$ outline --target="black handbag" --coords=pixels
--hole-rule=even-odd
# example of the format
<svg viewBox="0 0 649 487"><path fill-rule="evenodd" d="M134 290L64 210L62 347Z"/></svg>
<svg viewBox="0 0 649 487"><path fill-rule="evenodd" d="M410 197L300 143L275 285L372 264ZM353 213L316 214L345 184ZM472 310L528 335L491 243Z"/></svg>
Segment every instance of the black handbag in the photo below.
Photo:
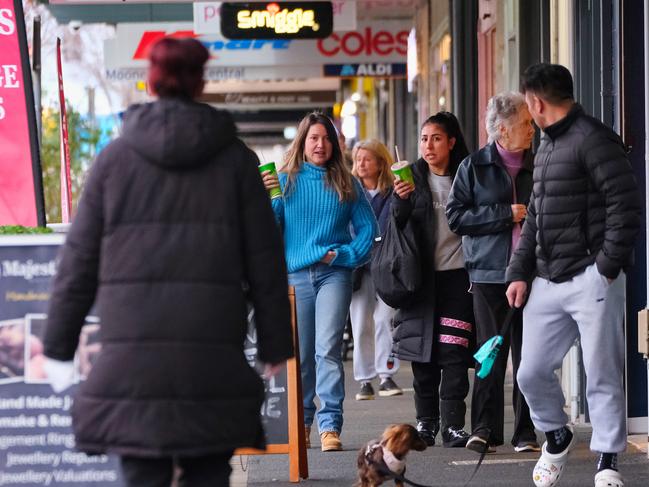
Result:
<svg viewBox="0 0 649 487"><path fill-rule="evenodd" d="M421 288L422 280L420 257L415 233L409 221L403 228L399 228L393 215L389 220L386 231L382 238L376 243L372 252L371 267L371 274L377 294L385 303L394 308L401 308L408 304Z"/></svg>

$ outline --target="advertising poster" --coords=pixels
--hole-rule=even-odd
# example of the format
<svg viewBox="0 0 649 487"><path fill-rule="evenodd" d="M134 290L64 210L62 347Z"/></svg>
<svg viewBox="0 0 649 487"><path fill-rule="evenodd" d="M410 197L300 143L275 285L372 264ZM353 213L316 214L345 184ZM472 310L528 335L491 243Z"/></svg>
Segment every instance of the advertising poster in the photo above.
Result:
<svg viewBox="0 0 649 487"><path fill-rule="evenodd" d="M45 220L42 181L36 132L36 124L31 75L25 32L24 19L20 0L0 0L0 146L2 153L0 160L0 225L23 225L28 226L45 225Z"/></svg>
<svg viewBox="0 0 649 487"><path fill-rule="evenodd" d="M0 467L0 486L89 486L104 487L122 485L117 458L104 455L91 456L75 451L70 412L76 385L59 394L54 393L47 381L43 369L44 362L42 339L45 324L51 281L56 271L56 257L64 237L56 235L21 237L0 237ZM79 348L75 360L75 382L82 382L87 375L101 347L98 338L100 319L89 315L81 333Z"/></svg>

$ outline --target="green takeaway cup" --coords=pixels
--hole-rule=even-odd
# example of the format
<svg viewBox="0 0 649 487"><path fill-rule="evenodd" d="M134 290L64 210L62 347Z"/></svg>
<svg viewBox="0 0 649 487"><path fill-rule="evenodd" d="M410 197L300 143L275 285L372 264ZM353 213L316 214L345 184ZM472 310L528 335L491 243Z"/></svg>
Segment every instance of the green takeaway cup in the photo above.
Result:
<svg viewBox="0 0 649 487"><path fill-rule="evenodd" d="M414 179L412 171L411 166L408 161L403 160L392 165L391 168L392 173L395 175L396 179L407 182L414 185Z"/></svg>
<svg viewBox="0 0 649 487"><path fill-rule="evenodd" d="M268 162L270 163L263 164L259 166L259 172L262 173L266 171L270 171L272 175L277 175L276 166L274 162ZM273 188L268 191L271 199L274 199L282 196L281 188Z"/></svg>

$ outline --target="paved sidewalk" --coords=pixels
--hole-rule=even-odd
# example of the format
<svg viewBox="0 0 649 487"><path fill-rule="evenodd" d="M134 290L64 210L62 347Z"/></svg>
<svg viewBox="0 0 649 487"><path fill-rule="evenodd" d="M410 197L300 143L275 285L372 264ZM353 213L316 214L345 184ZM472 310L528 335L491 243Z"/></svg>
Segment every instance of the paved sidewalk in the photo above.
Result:
<svg viewBox="0 0 649 487"><path fill-rule="evenodd" d="M388 424L404 422L414 424L414 409L411 370L408 362L397 374L396 382L406 390L405 395L359 402L354 400L357 387L351 376L351 361L345 362L346 378L345 423L341 437L345 451L322 453L319 448L319 441L316 434L312 434L313 447L308 452L310 478L300 484L307 486L327 487L352 486L356 478L356 459L359 448L369 440L378 437ZM408 456L407 478L424 485L456 487L463 486L475 467L478 455L465 449L446 449L438 445L423 452L413 452ZM515 453L510 445L499 447L496 454L488 456L471 486L532 486L531 473L538 454L525 454ZM288 457L283 454L233 458L232 487L260 487L264 486L285 487L296 485L288 482ZM581 487L593 485L596 457L588 450L589 428L578 426L579 445L572 456L560 487ZM626 487L645 487L649 485L649 459L636 448L630 445L628 452L620 457L620 469L626 479ZM506 435L513 431L513 411L509 406L506 415ZM506 396L511 397L511 387L506 387ZM384 485L395 485L391 482Z"/></svg>

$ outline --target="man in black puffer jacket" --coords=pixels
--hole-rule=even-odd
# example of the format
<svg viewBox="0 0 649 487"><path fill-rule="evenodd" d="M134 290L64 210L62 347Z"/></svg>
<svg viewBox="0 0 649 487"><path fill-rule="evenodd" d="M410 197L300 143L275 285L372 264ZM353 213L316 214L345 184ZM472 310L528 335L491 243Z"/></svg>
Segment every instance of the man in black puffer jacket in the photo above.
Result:
<svg viewBox="0 0 649 487"><path fill-rule="evenodd" d="M565 402L559 381L554 373L576 338L580 337L588 382L586 391L593 428L590 450L601 452L594 486L623 486L623 479L617 471L617 453L623 451L626 445L625 408L623 384L624 346L623 326L625 268L632 264L632 249L640 227L641 208L637 185L622 142L613 131L585 113L574 101L572 77L566 68L558 65L540 64L528 68L523 77L522 86L531 115L544 133L535 159L533 192L519 245L507 269L507 280L511 282L507 294L510 304L519 307L523 304L528 282L533 279L528 302L524 311L524 329L521 365L518 372L518 383L529 404L535 426L546 433L547 441L532 475L536 486L557 485L574 439L563 406Z"/></svg>

